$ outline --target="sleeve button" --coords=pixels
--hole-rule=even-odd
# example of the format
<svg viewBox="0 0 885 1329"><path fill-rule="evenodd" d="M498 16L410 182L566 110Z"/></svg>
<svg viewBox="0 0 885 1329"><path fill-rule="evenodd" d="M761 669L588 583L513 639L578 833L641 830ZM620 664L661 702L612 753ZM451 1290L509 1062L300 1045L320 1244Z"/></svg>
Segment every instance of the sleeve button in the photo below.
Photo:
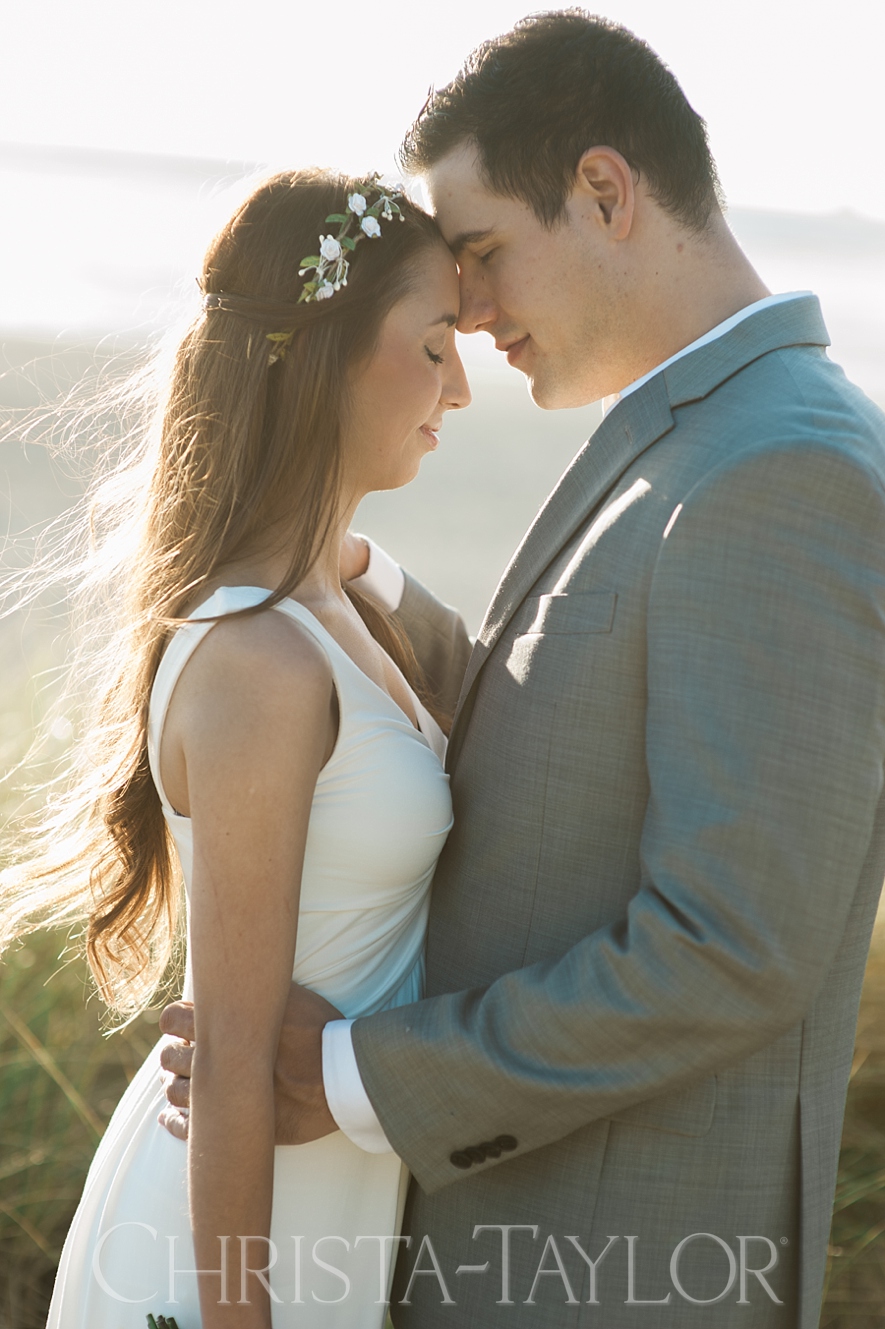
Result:
<svg viewBox="0 0 885 1329"><path fill-rule="evenodd" d="M472 1158L464 1151L455 1151L450 1156L450 1162L455 1166L461 1169L469 1169L473 1164Z"/></svg>
<svg viewBox="0 0 885 1329"><path fill-rule="evenodd" d="M517 1148L518 1142L516 1138L511 1135L499 1135L493 1142L504 1151L511 1151Z"/></svg>

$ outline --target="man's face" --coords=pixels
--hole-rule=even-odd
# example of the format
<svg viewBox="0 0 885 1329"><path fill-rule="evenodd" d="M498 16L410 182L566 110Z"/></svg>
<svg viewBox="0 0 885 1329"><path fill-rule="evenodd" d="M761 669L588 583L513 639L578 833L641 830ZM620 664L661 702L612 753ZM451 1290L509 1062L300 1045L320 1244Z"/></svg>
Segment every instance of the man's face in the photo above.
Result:
<svg viewBox="0 0 885 1329"><path fill-rule="evenodd" d="M447 155L428 173L427 184L435 217L459 264L461 302L458 329L463 332L487 331L511 364L527 376L532 397L539 406L549 409L585 405L613 390L611 358L619 279L611 250L595 217L593 202L578 191L569 199L563 217L549 230L524 202L492 193L481 180L472 144L464 144Z"/></svg>

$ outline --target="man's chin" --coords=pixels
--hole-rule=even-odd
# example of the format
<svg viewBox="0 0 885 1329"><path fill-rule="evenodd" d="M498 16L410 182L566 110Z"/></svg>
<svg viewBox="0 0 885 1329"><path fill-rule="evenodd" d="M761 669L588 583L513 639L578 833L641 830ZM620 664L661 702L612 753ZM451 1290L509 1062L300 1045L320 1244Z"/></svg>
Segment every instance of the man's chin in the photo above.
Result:
<svg viewBox="0 0 885 1329"><path fill-rule="evenodd" d="M527 385L530 396L536 405L543 410L575 409L589 405L599 399L583 385L548 380L539 375L527 378Z"/></svg>

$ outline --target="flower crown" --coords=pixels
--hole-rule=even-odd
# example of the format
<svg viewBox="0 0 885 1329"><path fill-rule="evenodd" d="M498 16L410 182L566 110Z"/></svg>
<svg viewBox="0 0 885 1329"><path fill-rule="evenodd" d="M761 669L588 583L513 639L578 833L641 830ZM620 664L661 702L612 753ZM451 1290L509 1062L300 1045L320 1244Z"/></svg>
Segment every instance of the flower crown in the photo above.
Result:
<svg viewBox="0 0 885 1329"><path fill-rule="evenodd" d="M325 223L337 223L339 228L336 235L319 236L319 256L307 256L300 261L299 277L312 271L315 275L305 282L298 303L328 299L347 283L349 265L348 254L352 254L357 244L366 238L376 239L381 236L381 220L389 221L396 215L400 221L405 220L396 200L403 196L400 190L387 191L380 185L380 177L375 173L364 185L361 192L355 192L347 196L347 212L327 215ZM369 205L367 194L377 192L378 197ZM356 224L356 234L351 234Z"/></svg>
<svg viewBox="0 0 885 1329"><path fill-rule="evenodd" d="M338 225L337 235L319 235L319 255L302 258L298 275L315 274L304 282L297 304L328 299L346 285L350 262L348 258L364 238L376 239L381 236L381 221L391 221L395 215L402 222L405 218L396 200L404 197L401 189L386 189L381 184L379 175L375 173L347 198L347 212L330 214L324 221ZM202 304L204 312L219 309L248 318L261 318L269 304L224 291L204 293ZM271 366L283 358L297 331L293 330L266 333L266 340L272 344L268 362ZM274 305L274 317L284 317L297 306ZM370 204L368 195L378 194ZM198 285L203 288L199 277Z"/></svg>

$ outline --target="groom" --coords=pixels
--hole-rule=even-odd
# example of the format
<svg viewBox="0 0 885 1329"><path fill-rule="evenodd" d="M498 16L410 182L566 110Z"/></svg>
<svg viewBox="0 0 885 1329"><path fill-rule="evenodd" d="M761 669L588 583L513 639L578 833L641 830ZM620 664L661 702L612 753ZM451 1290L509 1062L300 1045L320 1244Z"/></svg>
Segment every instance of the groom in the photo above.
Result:
<svg viewBox="0 0 885 1329"><path fill-rule="evenodd" d="M817 1327L847 1077L868 942L885 869L885 420L826 356L827 334L813 295L770 296L723 221L704 126L653 51L618 25L573 11L535 16L476 51L454 83L433 95L405 141L405 164L426 178L436 217L461 267L461 330L489 332L546 410L620 396L559 483L506 570L463 676L465 637L455 616L406 575L399 614L438 687L461 692L449 749L456 822L434 880L424 1002L346 1023L316 995L293 987L278 1063L281 1143L298 1143L340 1126L367 1149L394 1148L413 1172L391 1309L397 1329L600 1326ZM166 1031L192 1036L191 1011L175 1005L162 1018ZM166 1066L186 1075L188 1050L170 1049ZM186 1082L170 1084L172 1102L186 1102Z"/></svg>

